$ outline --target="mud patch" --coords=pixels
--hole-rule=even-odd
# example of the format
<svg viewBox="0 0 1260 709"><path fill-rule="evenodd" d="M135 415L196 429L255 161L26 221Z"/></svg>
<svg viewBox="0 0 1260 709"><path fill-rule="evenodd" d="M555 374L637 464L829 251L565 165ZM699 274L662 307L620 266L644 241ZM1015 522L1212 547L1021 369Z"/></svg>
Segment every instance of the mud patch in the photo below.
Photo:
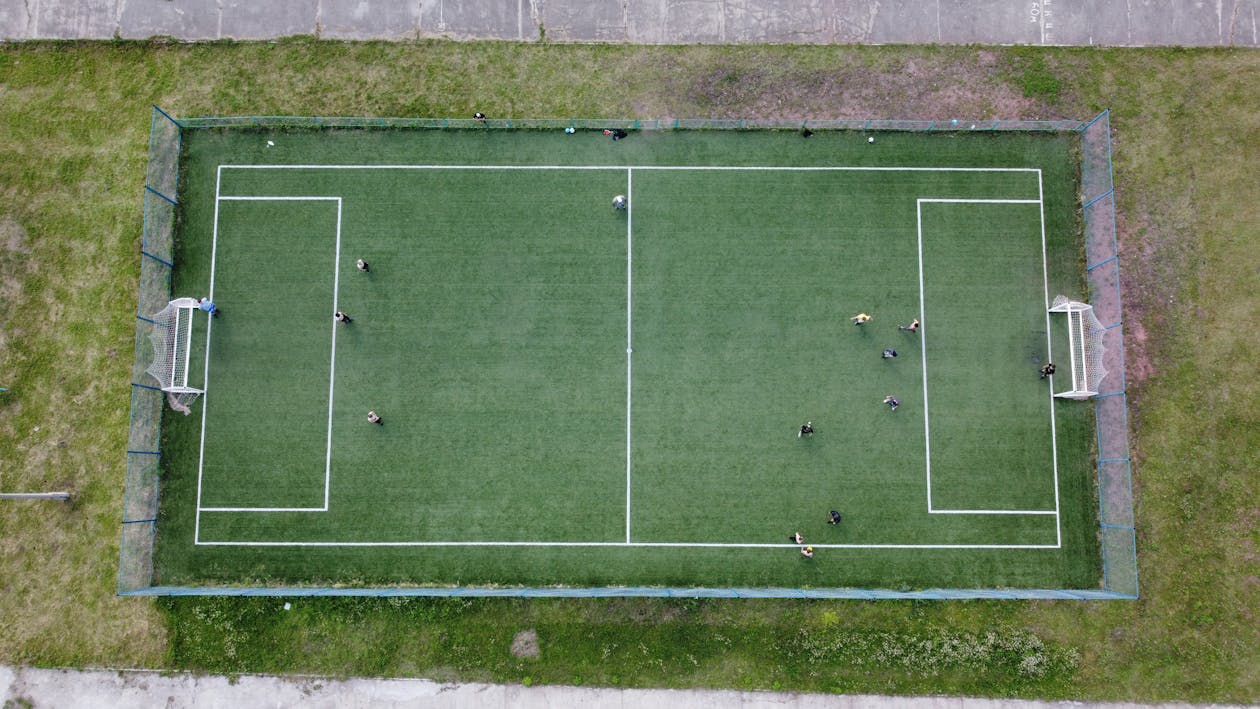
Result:
<svg viewBox="0 0 1260 709"><path fill-rule="evenodd" d="M516 634L510 646L510 652L514 657L523 658L537 658L540 654L540 648L537 633L533 629L522 631Z"/></svg>

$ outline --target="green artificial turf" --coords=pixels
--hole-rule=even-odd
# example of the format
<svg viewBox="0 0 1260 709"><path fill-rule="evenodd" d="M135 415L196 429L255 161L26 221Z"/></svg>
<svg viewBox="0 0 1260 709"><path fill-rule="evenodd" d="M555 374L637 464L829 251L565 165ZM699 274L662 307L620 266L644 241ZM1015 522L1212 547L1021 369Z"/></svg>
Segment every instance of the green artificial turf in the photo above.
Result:
<svg viewBox="0 0 1260 709"><path fill-rule="evenodd" d="M1066 323L1045 317L1045 292L1082 296L1072 135L879 135L821 131L807 141L793 131L637 133L618 143L595 131L185 131L175 296L213 295L223 315L197 328L191 379L208 391L189 418L168 412L164 422L164 473L155 584L209 583L1093 588L1099 584L1088 404L1052 401L1035 371L1046 358L1047 331L1062 341ZM800 166L978 168L983 170L784 170ZM798 530L817 550L804 560L787 538ZM630 210L612 209L614 194L630 195ZM925 323L918 334L896 328L916 317ZM798 440L797 428L812 420L817 434ZM842 525L825 524L832 507L845 514ZM848 319L861 310L875 319L860 327ZM334 324L335 308L351 314L353 323ZM882 402L890 393L902 402L895 413ZM384 426L367 423L369 409L382 414ZM246 170L232 165L305 165Z"/></svg>

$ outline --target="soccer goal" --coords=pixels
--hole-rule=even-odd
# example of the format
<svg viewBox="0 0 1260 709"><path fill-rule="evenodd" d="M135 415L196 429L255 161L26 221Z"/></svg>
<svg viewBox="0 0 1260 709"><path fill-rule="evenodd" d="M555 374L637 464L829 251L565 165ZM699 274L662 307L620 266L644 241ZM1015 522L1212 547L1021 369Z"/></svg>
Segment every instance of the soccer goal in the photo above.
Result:
<svg viewBox="0 0 1260 709"><path fill-rule="evenodd" d="M189 413L188 405L204 392L188 385L188 372L191 353L193 318L198 311L198 300L193 298L180 298L169 302L163 310L151 317L153 326L150 337L154 350L154 360L146 371L157 380L162 391L167 392L170 405L185 414Z"/></svg>
<svg viewBox="0 0 1260 709"><path fill-rule="evenodd" d="M1104 328L1094 314L1092 306L1086 303L1071 300L1060 294L1054 300L1049 310L1053 313L1058 311L1068 315L1068 338L1070 359L1071 390L1057 393L1056 397L1084 399L1097 395L1100 383L1107 373L1103 366L1104 343L1103 338Z"/></svg>

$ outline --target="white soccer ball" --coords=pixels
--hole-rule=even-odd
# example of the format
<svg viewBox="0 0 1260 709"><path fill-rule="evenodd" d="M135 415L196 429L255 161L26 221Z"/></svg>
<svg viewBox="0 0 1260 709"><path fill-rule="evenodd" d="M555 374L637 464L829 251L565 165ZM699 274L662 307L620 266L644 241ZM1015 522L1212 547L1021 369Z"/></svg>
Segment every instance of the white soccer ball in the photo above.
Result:
<svg viewBox="0 0 1260 709"><path fill-rule="evenodd" d="M268 139L267 144L270 147L274 146L274 142Z"/></svg>
<svg viewBox="0 0 1260 709"><path fill-rule="evenodd" d="M871 143L875 142L875 138L872 136L873 137L868 137L868 143Z"/></svg>

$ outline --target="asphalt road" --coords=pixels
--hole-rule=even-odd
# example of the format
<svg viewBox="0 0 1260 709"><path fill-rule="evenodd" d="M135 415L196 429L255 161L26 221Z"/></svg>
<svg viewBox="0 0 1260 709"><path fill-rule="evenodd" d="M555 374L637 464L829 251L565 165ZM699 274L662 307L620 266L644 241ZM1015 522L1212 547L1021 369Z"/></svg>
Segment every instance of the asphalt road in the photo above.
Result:
<svg viewBox="0 0 1260 709"><path fill-rule="evenodd" d="M409 39L435 37L492 39L653 43L814 43L879 44L904 43L1145 46L1150 45L1259 47L1260 0L927 0L893 2L873 0L266 0L0 0L0 39L135 39L164 36L182 40L269 39L300 34L339 39Z"/></svg>

